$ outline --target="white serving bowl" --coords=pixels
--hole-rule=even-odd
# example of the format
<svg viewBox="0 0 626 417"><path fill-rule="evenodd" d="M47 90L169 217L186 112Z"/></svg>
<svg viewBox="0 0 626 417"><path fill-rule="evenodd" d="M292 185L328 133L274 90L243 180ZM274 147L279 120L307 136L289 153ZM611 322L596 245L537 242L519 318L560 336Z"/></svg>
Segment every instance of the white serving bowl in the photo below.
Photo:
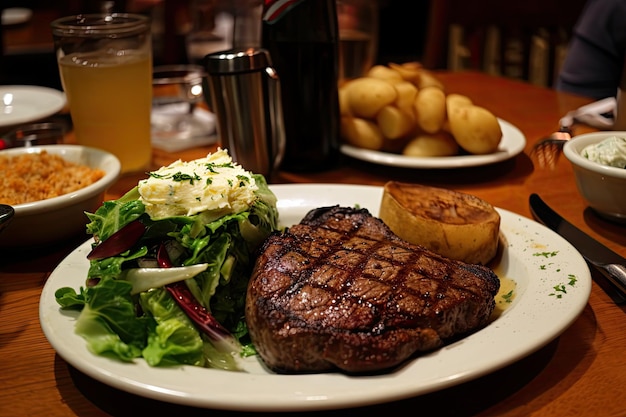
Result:
<svg viewBox="0 0 626 417"><path fill-rule="evenodd" d="M116 180L120 173L120 161L112 154L98 149L75 145L43 145L28 147L12 148L0 151L0 156L12 156L27 153L39 153L44 150L51 154L58 155L71 162L85 165L105 171L105 176L94 183L76 191L63 195L47 199L13 206L15 211L15 216L0 234L0 248L11 248L31 246L42 246L60 242L83 233L87 239L85 227L88 221L84 211L93 212L102 204L105 192Z"/></svg>
<svg viewBox="0 0 626 417"><path fill-rule="evenodd" d="M591 161L581 155L582 150L587 146L598 143L612 136L626 137L626 131L605 131L579 135L566 142L563 150L564 154L571 164L574 170L577 186L580 193L589 206L602 216L617 221L626 223L626 169L607 166Z"/></svg>

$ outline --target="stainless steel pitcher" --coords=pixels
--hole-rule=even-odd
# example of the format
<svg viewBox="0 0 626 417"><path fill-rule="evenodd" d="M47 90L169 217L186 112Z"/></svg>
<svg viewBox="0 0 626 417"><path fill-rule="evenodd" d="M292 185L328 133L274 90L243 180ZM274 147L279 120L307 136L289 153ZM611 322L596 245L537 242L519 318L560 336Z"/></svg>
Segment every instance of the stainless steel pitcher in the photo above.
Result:
<svg viewBox="0 0 626 417"><path fill-rule="evenodd" d="M277 73L272 67L269 53L263 49L250 48L239 50L230 50L213 53L204 57L204 65L208 75L206 91L210 91L210 95L205 94L208 106L216 114L218 135L221 146L227 149L234 160L247 170L268 176L278 167L284 154L285 138L279 80Z"/></svg>

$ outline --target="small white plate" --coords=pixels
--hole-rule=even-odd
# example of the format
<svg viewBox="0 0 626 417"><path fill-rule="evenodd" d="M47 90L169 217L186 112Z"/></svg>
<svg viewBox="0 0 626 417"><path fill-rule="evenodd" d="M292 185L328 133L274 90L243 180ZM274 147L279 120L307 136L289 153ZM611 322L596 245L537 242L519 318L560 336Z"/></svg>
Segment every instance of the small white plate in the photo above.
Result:
<svg viewBox="0 0 626 417"><path fill-rule="evenodd" d="M2 25L6 26L24 23L28 21L32 16L32 10L25 8L7 8L2 11L1 20Z"/></svg>
<svg viewBox="0 0 626 417"><path fill-rule="evenodd" d="M341 146L341 152L351 157L376 164L408 168L448 169L478 166L491 164L509 159L515 156L523 151L526 144L526 139L523 133L516 127L510 123L498 118L503 135L501 142L497 151L493 153L484 155L465 155L445 157L412 157L385 152L364 149L345 144Z"/></svg>
<svg viewBox="0 0 626 417"><path fill-rule="evenodd" d="M36 121L52 115L61 110L66 105L66 97L64 93L55 89L37 86L19 85L8 85L6 86L0 86L0 127L16 125L23 123L27 123Z"/></svg>
<svg viewBox="0 0 626 417"><path fill-rule="evenodd" d="M126 363L94 355L87 350L86 343L75 331L77 312L62 311L56 302L54 294L59 287L69 286L76 289L85 284L89 263L86 256L90 250L90 241L86 242L66 258L48 278L40 297L40 322L47 339L62 358L85 374L113 387L132 393L163 401L199 407L245 411L308 411L361 406L403 399L447 388L479 377L508 365L528 355L551 341L572 324L587 304L591 288L591 277L587 265L579 253L563 238L538 223L510 212L499 209L501 216L502 256L495 270L500 277L515 281L515 299L489 326L458 341L413 359L395 371L377 375L352 376L336 372L318 374L282 375L271 373L254 356L246 362L246 372L233 372L189 366L152 368L142 360ZM377 216L383 188L370 186L315 184L271 185L276 198L282 226L297 224L310 209L337 204L367 208Z"/></svg>

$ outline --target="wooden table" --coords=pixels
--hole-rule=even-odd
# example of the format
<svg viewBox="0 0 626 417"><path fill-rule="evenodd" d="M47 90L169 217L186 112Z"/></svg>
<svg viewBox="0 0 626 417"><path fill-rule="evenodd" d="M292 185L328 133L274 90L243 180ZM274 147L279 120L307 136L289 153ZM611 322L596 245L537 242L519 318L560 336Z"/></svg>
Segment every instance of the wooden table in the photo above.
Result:
<svg viewBox="0 0 626 417"><path fill-rule="evenodd" d="M449 389L402 401L358 409L329 411L320 414L331 416L352 415L364 411L389 415L402 415L408 411L440 416L625 416L626 356L625 306L617 306L594 281L589 302L580 317L554 341L522 360L484 377ZM510 80L474 73L439 74L448 91L467 94L478 104L491 109L500 117L519 127L527 137L528 143L524 153L508 161L484 167L446 170L397 169L346 159L335 170L310 174L279 173L272 183L337 183L382 185L389 180L399 180L446 187L474 194L500 207L530 218L528 196L534 192L541 194L545 201L575 224L622 255L626 255L626 228L601 220L589 211L576 190L572 170L563 156L554 170L538 169L527 154L537 138L556 130L560 116L589 100ZM215 410L207 411L154 401L116 390L90 378L70 366L54 352L42 333L38 317L39 296L46 279L54 268L84 237L47 251L28 252L0 262L0 415L94 416L142 414L236 416L242 413ZM171 154L154 150L155 164L162 165L178 158L193 159L204 155L213 148L207 147ZM121 179L109 192L108 198L116 198L135 184L138 178Z"/></svg>
<svg viewBox="0 0 626 417"><path fill-rule="evenodd" d="M61 17L63 12L58 8L39 8L33 11L33 15L29 21L19 24L3 27L5 55L34 54L47 53L54 54L54 49L53 40L50 23L57 18Z"/></svg>

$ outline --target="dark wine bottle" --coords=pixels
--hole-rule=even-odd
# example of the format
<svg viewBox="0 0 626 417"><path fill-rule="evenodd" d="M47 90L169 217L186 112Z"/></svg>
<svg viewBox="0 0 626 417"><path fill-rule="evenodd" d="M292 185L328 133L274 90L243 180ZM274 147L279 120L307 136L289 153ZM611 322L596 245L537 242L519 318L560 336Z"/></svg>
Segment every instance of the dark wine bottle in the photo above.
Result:
<svg viewBox="0 0 626 417"><path fill-rule="evenodd" d="M321 171L332 167L337 162L339 150L339 127L340 119L338 95L338 34L337 17L335 0L265 0L262 18L262 46L269 51L273 66L276 70L280 81L286 143L285 153L281 168L287 171Z"/></svg>

